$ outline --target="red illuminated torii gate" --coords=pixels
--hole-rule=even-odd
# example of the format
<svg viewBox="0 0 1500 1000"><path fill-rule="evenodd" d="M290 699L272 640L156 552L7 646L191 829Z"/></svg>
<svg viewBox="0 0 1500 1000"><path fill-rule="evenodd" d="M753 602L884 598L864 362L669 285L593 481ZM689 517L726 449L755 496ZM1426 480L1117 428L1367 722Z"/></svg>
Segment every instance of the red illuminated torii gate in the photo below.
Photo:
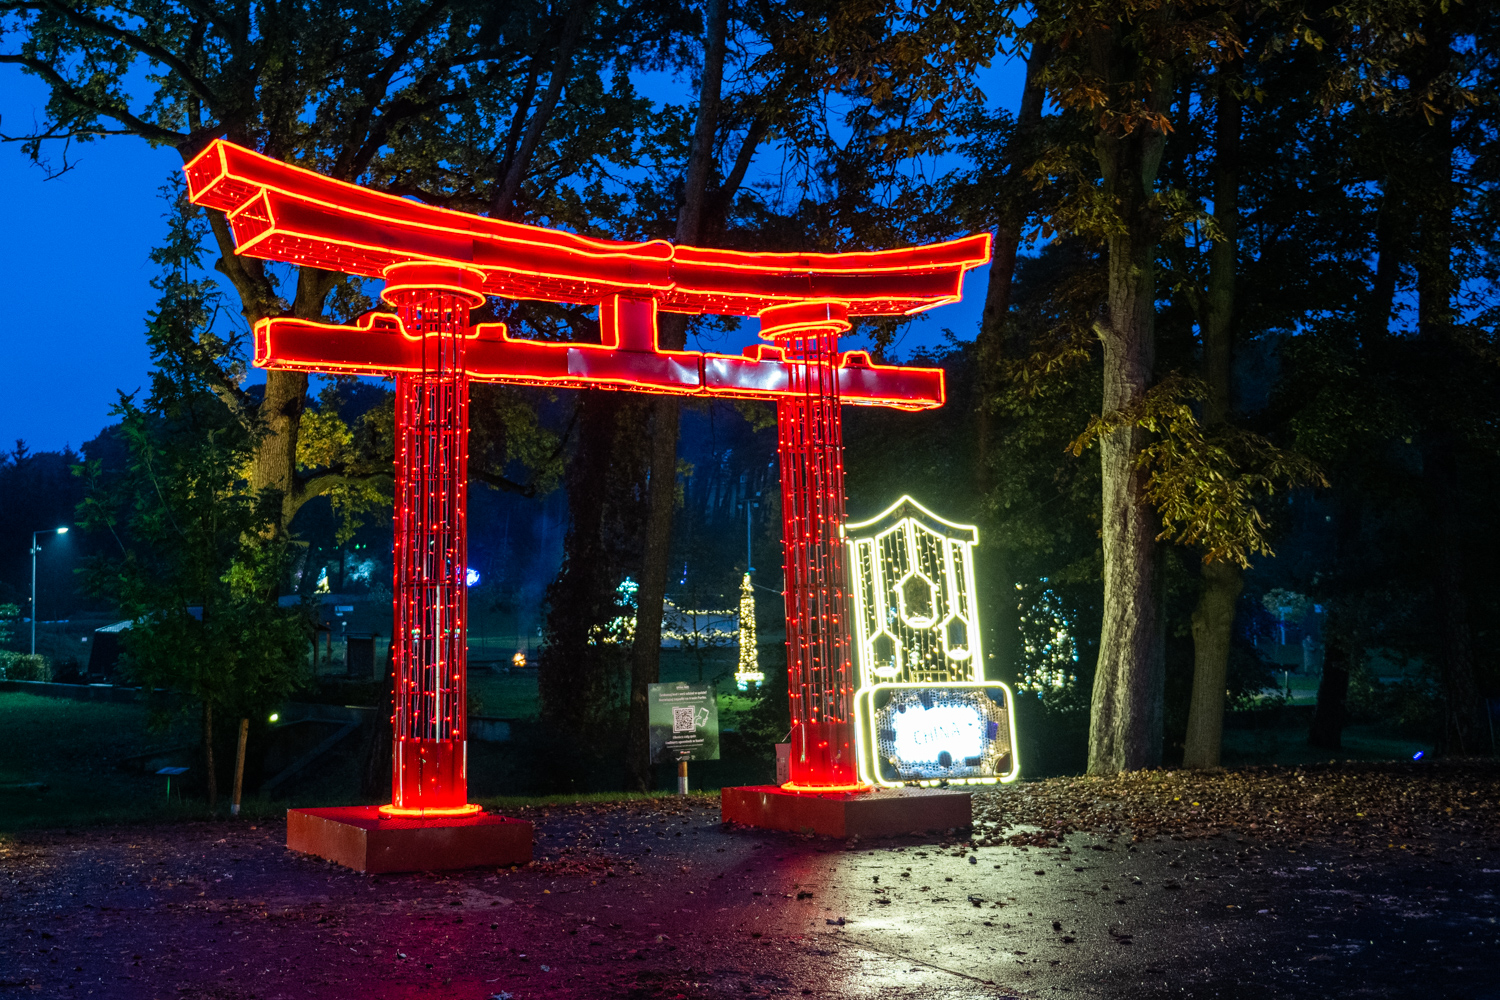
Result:
<svg viewBox="0 0 1500 1000"><path fill-rule="evenodd" d="M959 300L964 271L989 261L989 234L899 250L834 254L749 253L648 242L616 242L448 211L331 179L218 140L185 167L192 202L226 212L240 254L386 280L382 296L397 312L367 314L351 327L284 318L262 320L254 327L254 363L259 367L396 378L395 636L396 703L392 803L380 812L396 816L462 816L479 811L467 801L465 760L467 385L472 380L775 400L777 404L793 757L791 789L825 792L858 787L853 742L846 581L840 528L844 515L840 405L846 403L916 410L943 404L943 370L873 364L865 352L838 352L837 339L854 316L911 314ZM599 305L600 345L513 340L503 324L469 324L469 310L490 296ZM660 349L657 338L657 311L757 316L767 343L736 356Z"/></svg>

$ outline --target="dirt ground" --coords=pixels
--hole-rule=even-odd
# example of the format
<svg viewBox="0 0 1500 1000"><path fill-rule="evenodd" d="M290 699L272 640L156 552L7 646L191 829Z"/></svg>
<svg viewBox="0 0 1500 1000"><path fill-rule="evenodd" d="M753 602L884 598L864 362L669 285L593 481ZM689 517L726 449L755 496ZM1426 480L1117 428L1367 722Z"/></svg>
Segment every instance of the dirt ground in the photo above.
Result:
<svg viewBox="0 0 1500 1000"><path fill-rule="evenodd" d="M28 833L0 842L0 997L456 999L483 999L807 996L873 998L1124 997L1423 997L1500 1000L1500 831L1494 823L1496 767L1470 765L1414 771L1234 773L1184 778L1157 772L1103 782L1037 782L979 795L973 833L850 843L725 827L714 795L533 809L538 861L520 869L369 877L284 849L284 824L219 822ZM1377 803L1371 827L1352 837L1342 825L1371 819L1366 801ZM1294 809L1304 821L1293 836L1275 823ZM1454 819L1454 800L1472 814Z"/></svg>

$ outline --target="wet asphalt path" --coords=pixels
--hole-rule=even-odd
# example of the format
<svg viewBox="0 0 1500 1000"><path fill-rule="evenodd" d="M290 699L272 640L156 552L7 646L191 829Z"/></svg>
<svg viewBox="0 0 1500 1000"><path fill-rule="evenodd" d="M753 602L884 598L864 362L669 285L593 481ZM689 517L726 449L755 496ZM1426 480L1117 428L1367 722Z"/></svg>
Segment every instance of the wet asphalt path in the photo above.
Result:
<svg viewBox="0 0 1500 1000"><path fill-rule="evenodd" d="M1063 849L984 847L912 838L853 844L721 827L715 807L700 799L689 807L555 809L537 818L543 870L366 877L284 850L284 827L208 824L33 835L0 847L0 997L240 998L542 998L811 996L865 998L1130 997L1410 997L1500 1000L1500 854L1478 851L1421 855L1407 849L1348 856L1327 848L1272 849L1238 837L1140 843L1074 835Z"/></svg>

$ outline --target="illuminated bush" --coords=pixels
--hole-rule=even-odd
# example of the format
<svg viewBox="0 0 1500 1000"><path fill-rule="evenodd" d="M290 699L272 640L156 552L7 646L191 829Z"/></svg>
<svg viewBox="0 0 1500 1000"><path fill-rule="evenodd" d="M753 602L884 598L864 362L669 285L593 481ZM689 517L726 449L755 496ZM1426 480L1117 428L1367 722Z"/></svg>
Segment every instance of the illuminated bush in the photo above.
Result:
<svg viewBox="0 0 1500 1000"><path fill-rule="evenodd" d="M1016 585L1018 603L1020 640L1017 691L1035 693L1050 707L1066 709L1077 699L1079 656L1072 618L1057 592L1043 579L1032 585Z"/></svg>

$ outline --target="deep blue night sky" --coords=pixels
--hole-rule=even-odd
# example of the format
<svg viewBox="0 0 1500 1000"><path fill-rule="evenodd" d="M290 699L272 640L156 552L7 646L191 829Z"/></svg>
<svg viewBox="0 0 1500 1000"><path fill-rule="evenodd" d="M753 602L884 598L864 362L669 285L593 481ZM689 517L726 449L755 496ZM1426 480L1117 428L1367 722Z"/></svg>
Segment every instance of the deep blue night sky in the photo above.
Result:
<svg viewBox="0 0 1500 1000"><path fill-rule="evenodd" d="M150 362L143 335L145 317L156 297L149 283L156 270L147 255L166 230L159 190L181 163L173 148L152 149L140 139L117 137L71 147L67 158L77 166L51 181L24 157L18 143L0 144L0 233L0 276L7 312L3 336L7 377L0 399L0 448L22 438L33 451L77 447L106 425L117 390L133 391L145 385ZM963 303L938 310L912 328L898 350L904 354L917 345L940 343L944 326L966 340L974 336L987 277L984 269L969 274ZM0 133L24 135L41 116L46 89L11 65L0 68ZM985 73L983 87L993 103L1016 108L1024 66L1013 60ZM738 350L740 345L717 342L700 345L709 350ZM662 93L660 99L682 101L681 94ZM754 334L743 330L739 339L750 343Z"/></svg>
<svg viewBox="0 0 1500 1000"><path fill-rule="evenodd" d="M69 155L79 167L51 181L25 158L18 144L0 144L0 233L0 273L7 313L4 326L6 389L0 396L0 445L22 437L34 451L80 445L104 427L117 390L143 386L150 361L143 338L144 318L156 295L149 282L156 269L146 255L165 230L158 190L181 161L174 149L151 150L141 139L117 138L72 148ZM0 68L0 131L12 135L29 131L33 120L40 120L46 95L43 86L10 65Z"/></svg>

